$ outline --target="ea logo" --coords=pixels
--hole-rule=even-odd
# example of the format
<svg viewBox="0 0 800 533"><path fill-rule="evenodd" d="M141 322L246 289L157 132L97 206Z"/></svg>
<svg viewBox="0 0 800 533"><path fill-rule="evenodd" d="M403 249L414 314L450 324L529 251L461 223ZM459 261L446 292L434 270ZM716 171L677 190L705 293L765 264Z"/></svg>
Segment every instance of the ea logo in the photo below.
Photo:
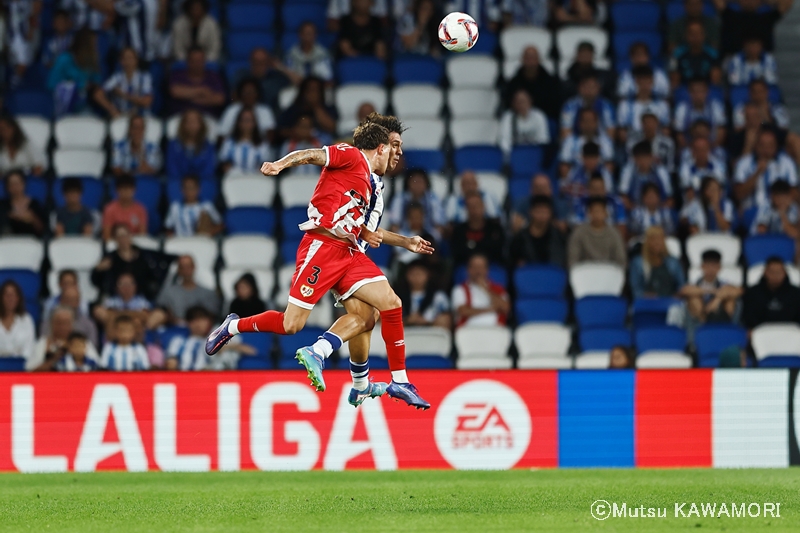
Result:
<svg viewBox="0 0 800 533"><path fill-rule="evenodd" d="M531 419L525 403L513 389L499 382L491 380L473 380L456 387L444 399L437 410L434 426L436 442L440 452L447 462L456 469L505 469L513 467L521 459L528 447L531 435Z"/></svg>

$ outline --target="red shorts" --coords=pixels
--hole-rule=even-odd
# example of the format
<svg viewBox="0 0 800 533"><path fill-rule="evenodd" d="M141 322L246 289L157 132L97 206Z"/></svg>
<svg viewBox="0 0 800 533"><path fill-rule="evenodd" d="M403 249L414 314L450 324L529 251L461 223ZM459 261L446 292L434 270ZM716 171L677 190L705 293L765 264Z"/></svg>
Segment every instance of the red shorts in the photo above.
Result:
<svg viewBox="0 0 800 533"><path fill-rule="evenodd" d="M310 310L330 290L336 291L338 300L345 300L363 286L369 283L386 280L385 276L377 265L362 252L349 243L319 235L306 233L299 246L296 258L296 267L289 294L289 302L302 308Z"/></svg>

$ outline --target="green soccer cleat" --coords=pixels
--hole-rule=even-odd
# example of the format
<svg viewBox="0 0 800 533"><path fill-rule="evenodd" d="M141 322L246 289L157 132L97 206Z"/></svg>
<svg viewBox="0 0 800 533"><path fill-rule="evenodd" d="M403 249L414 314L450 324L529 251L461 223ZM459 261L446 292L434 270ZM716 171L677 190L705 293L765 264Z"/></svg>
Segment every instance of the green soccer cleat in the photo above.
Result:
<svg viewBox="0 0 800 533"><path fill-rule="evenodd" d="M318 392L323 392L326 388L322 373L324 366L324 358L315 352L311 346L307 346L297 350L295 357L301 365L305 367L307 371L307 375L311 382Z"/></svg>

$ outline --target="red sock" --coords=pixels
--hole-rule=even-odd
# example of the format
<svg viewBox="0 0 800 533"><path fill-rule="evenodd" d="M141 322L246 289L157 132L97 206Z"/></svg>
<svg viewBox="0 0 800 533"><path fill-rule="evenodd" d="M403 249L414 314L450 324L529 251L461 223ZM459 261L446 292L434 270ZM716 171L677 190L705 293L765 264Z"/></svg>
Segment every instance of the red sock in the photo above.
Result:
<svg viewBox="0 0 800 533"><path fill-rule="evenodd" d="M382 326L381 327L381 333L386 345L388 360L390 371L405 370L405 353L404 330L402 315L402 307L380 312Z"/></svg>
<svg viewBox="0 0 800 533"><path fill-rule="evenodd" d="M283 323L284 319L284 313L277 311L267 311L263 313L240 319L237 326L240 333L251 332L274 333L282 335L286 335Z"/></svg>

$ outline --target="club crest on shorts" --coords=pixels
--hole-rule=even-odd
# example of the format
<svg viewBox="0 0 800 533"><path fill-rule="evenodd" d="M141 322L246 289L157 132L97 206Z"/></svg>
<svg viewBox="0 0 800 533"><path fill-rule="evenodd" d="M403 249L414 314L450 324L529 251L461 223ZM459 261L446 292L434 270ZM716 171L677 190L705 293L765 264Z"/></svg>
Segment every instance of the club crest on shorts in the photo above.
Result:
<svg viewBox="0 0 800 533"><path fill-rule="evenodd" d="M300 292L304 297L308 298L312 296L314 292L313 288L303 284L300 288Z"/></svg>

